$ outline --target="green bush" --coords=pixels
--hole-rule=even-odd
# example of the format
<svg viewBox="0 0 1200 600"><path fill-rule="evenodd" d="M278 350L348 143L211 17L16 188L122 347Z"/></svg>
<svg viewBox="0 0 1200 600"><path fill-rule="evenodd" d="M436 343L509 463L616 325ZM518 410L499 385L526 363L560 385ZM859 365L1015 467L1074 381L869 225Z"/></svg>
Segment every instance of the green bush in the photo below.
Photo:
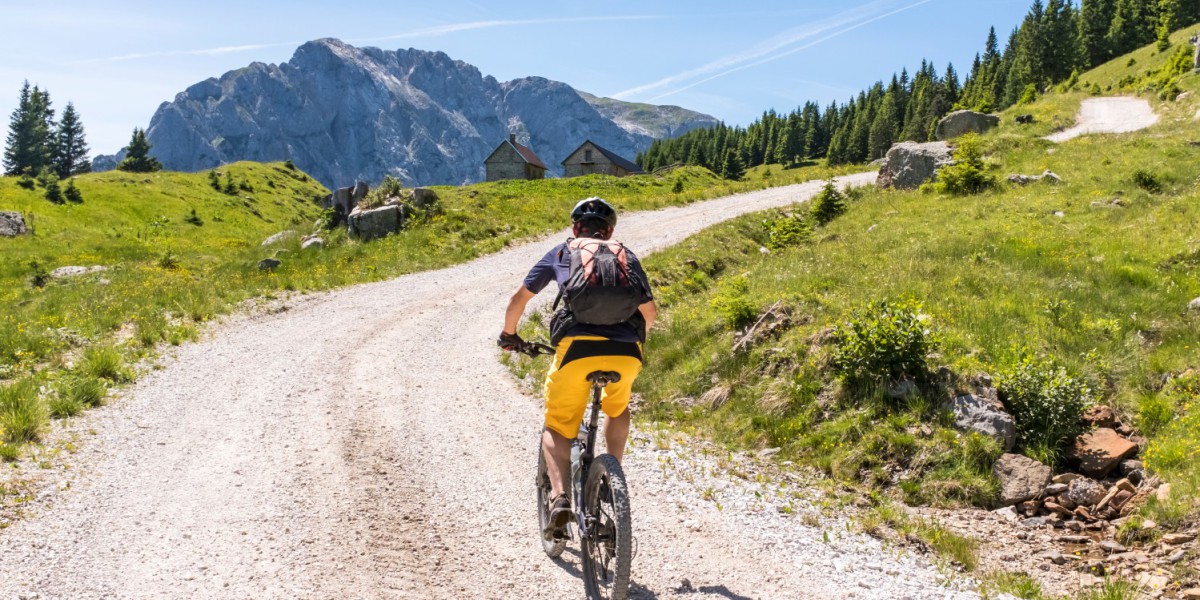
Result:
<svg viewBox="0 0 1200 600"><path fill-rule="evenodd" d="M67 186L65 188L63 193L68 201L78 204L83 203L84 199L80 191L74 182L74 178L68 180Z"/></svg>
<svg viewBox="0 0 1200 600"><path fill-rule="evenodd" d="M191 224L195 226L204 226L204 221L198 215L195 208L191 208L190 213L185 217L184 221Z"/></svg>
<svg viewBox="0 0 1200 600"><path fill-rule="evenodd" d="M778 218L764 220L763 224L768 237L767 247L773 250L779 250L800 245L804 243L810 239L812 231L811 225L800 213L785 215Z"/></svg>
<svg viewBox="0 0 1200 600"><path fill-rule="evenodd" d="M48 423L48 418L44 406L39 397L36 385L30 379L0 387L0 427L3 431L3 441L10 443L21 443L37 440Z"/></svg>
<svg viewBox="0 0 1200 600"><path fill-rule="evenodd" d="M1038 90L1035 84L1031 83L1024 88L1018 101L1019 105L1031 104L1037 100L1039 96Z"/></svg>
<svg viewBox="0 0 1200 600"><path fill-rule="evenodd" d="M49 272L37 261L31 261L29 265L31 272L30 282L33 287L38 288L44 287L51 279Z"/></svg>
<svg viewBox="0 0 1200 600"><path fill-rule="evenodd" d="M812 212L813 217L819 225L824 225L841 215L847 210L846 197L837 190L831 178L825 185L814 201Z"/></svg>
<svg viewBox="0 0 1200 600"><path fill-rule="evenodd" d="M672 192L676 194L682 193L684 191L685 187L682 177L676 180L672 188Z"/></svg>
<svg viewBox="0 0 1200 600"><path fill-rule="evenodd" d="M27 190L32 190L36 187L36 182L34 178L29 175L29 173L23 173L17 182L17 185Z"/></svg>
<svg viewBox="0 0 1200 600"><path fill-rule="evenodd" d="M1140 188L1150 193L1158 193L1162 191L1162 184L1160 178L1153 172L1143 169L1136 169L1133 173L1131 178L1134 184Z"/></svg>
<svg viewBox="0 0 1200 600"><path fill-rule="evenodd" d="M756 315L755 308L749 298L749 279L744 276L738 276L723 281L719 284L717 293L710 302L710 306L720 314L727 328L733 330L749 325Z"/></svg>
<svg viewBox="0 0 1200 600"><path fill-rule="evenodd" d="M1081 431L1080 417L1093 398L1093 391L1083 382L1052 361L1032 356L1026 353L1012 365L1001 370L998 376L998 389L1003 400L1016 422L1019 445L1029 453L1039 454L1033 458L1054 463L1067 443L1073 440Z"/></svg>
<svg viewBox="0 0 1200 600"><path fill-rule="evenodd" d="M57 396L50 399L49 404L50 415L55 418L66 418L75 416L82 412L84 408L82 404L69 397Z"/></svg>
<svg viewBox="0 0 1200 600"><path fill-rule="evenodd" d="M977 134L969 133L958 139L958 144L953 154L956 163L940 170L933 188L937 192L955 195L966 195L975 194L995 187L997 183L995 176L988 173L986 164L983 158L982 142Z"/></svg>
<svg viewBox="0 0 1200 600"><path fill-rule="evenodd" d="M928 316L921 313L921 305L914 301L892 301L885 299L867 305L854 312L851 317L835 326L833 336L834 344L831 358L834 370L851 385L878 385L906 378L924 380L928 374L927 356L938 346L938 335L929 325Z"/></svg>
<svg viewBox="0 0 1200 600"><path fill-rule="evenodd" d="M19 446L4 443L0 443L0 460L7 462L14 462L18 460L20 455L20 450Z"/></svg>
<svg viewBox="0 0 1200 600"><path fill-rule="evenodd" d="M86 407L95 407L103 404L107 391L104 380L99 378L82 376L74 376L64 379L58 386L58 396Z"/></svg>

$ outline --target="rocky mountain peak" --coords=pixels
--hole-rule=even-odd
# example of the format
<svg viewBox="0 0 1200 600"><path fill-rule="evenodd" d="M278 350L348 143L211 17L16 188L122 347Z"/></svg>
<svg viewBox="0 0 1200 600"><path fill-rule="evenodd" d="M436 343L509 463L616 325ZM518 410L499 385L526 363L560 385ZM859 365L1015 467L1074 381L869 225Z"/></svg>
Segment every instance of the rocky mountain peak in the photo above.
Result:
<svg viewBox="0 0 1200 600"><path fill-rule="evenodd" d="M276 66L259 62L192 85L157 110L147 131L156 156L169 170L198 171L241 160L268 161L292 160L328 187L341 187L356 180L379 181L386 175L397 176L410 185L463 184L483 179L483 161L510 132L517 132L554 172L561 173L560 161L587 138L631 159L661 133L676 135L692 128L716 124L714 117L675 108L668 119L646 108L622 111L623 103L579 92L567 84L538 77L526 77L502 83L469 64L443 53L412 49L389 50L357 47L331 37L303 43L288 61ZM100 157L96 166L111 164L112 157Z"/></svg>

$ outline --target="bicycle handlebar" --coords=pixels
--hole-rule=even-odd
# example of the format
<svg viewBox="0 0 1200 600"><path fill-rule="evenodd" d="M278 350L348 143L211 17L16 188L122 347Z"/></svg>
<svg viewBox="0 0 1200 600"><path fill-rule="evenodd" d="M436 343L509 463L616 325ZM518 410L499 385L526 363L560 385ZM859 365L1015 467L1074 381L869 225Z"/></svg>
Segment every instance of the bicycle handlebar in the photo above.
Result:
<svg viewBox="0 0 1200 600"><path fill-rule="evenodd" d="M516 351L531 357L535 357L539 355L554 355L556 351L555 348L546 344L534 341L529 341L524 343L522 347L516 349Z"/></svg>

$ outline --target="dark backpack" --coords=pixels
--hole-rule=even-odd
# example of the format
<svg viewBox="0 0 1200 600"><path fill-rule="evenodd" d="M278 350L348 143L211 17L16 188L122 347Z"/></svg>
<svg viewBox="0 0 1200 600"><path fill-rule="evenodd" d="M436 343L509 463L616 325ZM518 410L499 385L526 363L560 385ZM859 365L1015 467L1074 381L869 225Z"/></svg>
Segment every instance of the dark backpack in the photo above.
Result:
<svg viewBox="0 0 1200 600"><path fill-rule="evenodd" d="M560 289L559 298L564 300L567 308L578 323L598 325L613 325L627 322L637 313L645 295L645 285L629 266L629 254L620 242L589 238L577 238L569 241L565 250L570 252L570 268L568 280Z"/></svg>

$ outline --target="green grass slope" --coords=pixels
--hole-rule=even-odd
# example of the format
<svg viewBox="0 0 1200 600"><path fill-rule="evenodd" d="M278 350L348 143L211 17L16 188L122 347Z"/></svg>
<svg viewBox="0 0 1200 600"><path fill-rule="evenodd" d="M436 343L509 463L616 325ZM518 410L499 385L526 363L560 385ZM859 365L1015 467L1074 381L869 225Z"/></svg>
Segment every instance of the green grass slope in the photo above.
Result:
<svg viewBox="0 0 1200 600"><path fill-rule="evenodd" d="M964 198L928 192L867 191L855 195L846 214L814 230L804 242L765 254L759 249L773 244L766 226L786 219L778 212L749 216L716 227L646 261L664 307L662 326L649 340L649 360L639 383L650 416L740 447L782 447L781 457L819 468L838 480L858 482L912 503L991 505L998 490L990 468L1000 451L992 441L953 431L939 402L954 389L966 390L977 372L995 374L1001 387L1016 385L1023 359L1032 357L1042 376L1062 372L1091 389L1088 400L1111 405L1149 441L1142 455L1150 468L1177 487L1171 500L1147 507L1158 522L1178 526L1194 521L1200 473L1200 315L1186 306L1200 294L1200 194L1197 184L1200 133L1192 97L1169 102L1146 90L1164 119L1155 127L1135 134L1084 137L1058 146L1038 138L1057 126L1043 116L1076 111L1086 92L1055 93L1012 111L983 142L994 176L1054 170L1065 182L1021 187L1004 183L992 191ZM947 366L953 378L905 401L890 401L854 385L836 367L836 328L856 323L868 330L878 324L856 312L884 299L914 307L919 328L932 332L928 369ZM1121 80L1131 73L1118 67L1125 58L1081 77L1081 81ZM1140 73L1161 68L1174 53L1135 52ZM1061 458L1062 449L1023 443L1017 450L1048 460ZM747 343L740 344L748 328L774 306L777 314ZM1014 125L1010 116L1031 111L1042 116L1038 125ZM1181 91L1200 89L1200 78L1189 73L1176 78ZM880 338L865 344L878 349L900 341Z"/></svg>

